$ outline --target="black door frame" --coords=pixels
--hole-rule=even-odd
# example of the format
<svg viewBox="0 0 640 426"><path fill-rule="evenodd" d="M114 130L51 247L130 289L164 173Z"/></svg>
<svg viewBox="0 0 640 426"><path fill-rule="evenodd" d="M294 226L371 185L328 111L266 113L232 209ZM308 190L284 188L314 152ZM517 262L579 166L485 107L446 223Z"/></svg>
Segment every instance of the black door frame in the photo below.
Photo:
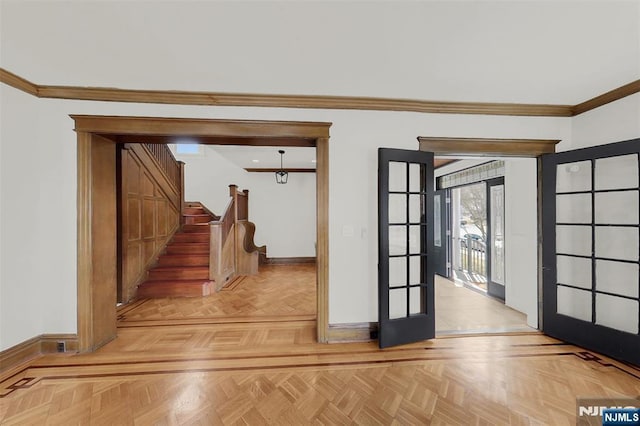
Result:
<svg viewBox="0 0 640 426"><path fill-rule="evenodd" d="M434 238L436 234L435 231L436 222L435 217L435 197L440 195L440 221L441 247L436 247L434 241L434 272L443 277L447 278L451 278L451 227L450 188L438 189L434 190Z"/></svg>
<svg viewBox="0 0 640 426"><path fill-rule="evenodd" d="M492 266L493 244L491 220L491 215L494 208L491 201L491 187L503 185L501 186L505 187L505 176L485 180L486 188L487 236L485 240L485 256L487 279L487 294L504 302L505 300L505 285L493 282L492 272ZM505 218L505 204L503 201L502 209L503 221ZM506 200L506 190L503 194L503 200ZM506 241L502 241L506 246Z"/></svg>
<svg viewBox="0 0 640 426"><path fill-rule="evenodd" d="M433 224L434 176L433 153L428 152L383 148L378 148L378 256L378 333L379 347L382 348L434 338L435 334L435 300L433 264ZM391 162L407 162L407 178L405 191L389 191L389 166ZM407 215L402 223L391 224L389 220L389 195L394 193L406 195L406 207ZM404 255L390 255L389 232L390 226L406 226L407 247ZM398 318L390 319L389 307L390 291L394 291L394 287L398 290L406 287L406 316ZM407 275L405 285L390 286L389 274L391 257L404 257L408 260L405 266ZM409 249L409 226L420 226L420 253L411 253ZM410 195L420 195L420 223L412 223L409 215ZM408 164L420 164L420 191L411 191ZM420 259L420 277L419 284L410 284L409 259L418 255ZM411 288L420 288L420 312L412 314L410 310Z"/></svg>

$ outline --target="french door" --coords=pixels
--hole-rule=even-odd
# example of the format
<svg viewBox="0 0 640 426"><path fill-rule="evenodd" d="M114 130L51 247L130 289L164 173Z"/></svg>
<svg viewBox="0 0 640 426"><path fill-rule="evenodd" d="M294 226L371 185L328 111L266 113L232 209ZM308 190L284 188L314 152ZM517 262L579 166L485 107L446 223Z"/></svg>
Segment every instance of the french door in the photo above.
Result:
<svg viewBox="0 0 640 426"><path fill-rule="evenodd" d="M485 252L487 265L487 290L488 294L504 301L505 296L505 192L504 177L491 179L486 181L487 189L487 229L486 248Z"/></svg>
<svg viewBox="0 0 640 426"><path fill-rule="evenodd" d="M434 232L433 249L433 263L434 273L444 277L450 277L449 267L450 263L450 246L449 239L450 233L449 194L447 189L434 190L433 221Z"/></svg>
<svg viewBox="0 0 640 426"><path fill-rule="evenodd" d="M543 331L549 335L640 366L640 260L639 256L640 228L639 200L640 196L640 139L630 141L542 156L543 191Z"/></svg>
<svg viewBox="0 0 640 426"><path fill-rule="evenodd" d="M434 184L433 175L433 153L379 148L378 194L379 238L379 276L378 280L379 306L379 344L381 348L433 338L435 334L434 294L432 260L434 234L433 217Z"/></svg>

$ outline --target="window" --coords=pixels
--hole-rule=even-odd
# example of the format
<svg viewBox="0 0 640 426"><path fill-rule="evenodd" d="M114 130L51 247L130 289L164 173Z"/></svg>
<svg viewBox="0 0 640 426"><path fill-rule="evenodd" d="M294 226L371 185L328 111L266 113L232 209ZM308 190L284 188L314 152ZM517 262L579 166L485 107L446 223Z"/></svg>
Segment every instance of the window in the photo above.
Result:
<svg viewBox="0 0 640 426"><path fill-rule="evenodd" d="M202 153L202 146L197 144L176 144L176 153L180 155L186 154L187 155L201 155Z"/></svg>

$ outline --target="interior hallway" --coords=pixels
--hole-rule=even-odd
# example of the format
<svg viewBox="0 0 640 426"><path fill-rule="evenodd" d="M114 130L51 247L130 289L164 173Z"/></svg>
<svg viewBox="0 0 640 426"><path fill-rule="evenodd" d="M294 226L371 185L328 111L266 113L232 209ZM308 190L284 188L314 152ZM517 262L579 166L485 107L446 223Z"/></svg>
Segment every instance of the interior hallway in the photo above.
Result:
<svg viewBox="0 0 640 426"><path fill-rule="evenodd" d="M165 299L141 301L119 309L118 338L90 355L48 355L10 373L0 381L0 424L124 424L251 424L462 424L575 424L576 396L603 396L636 395L640 393L640 370L537 333L502 335L451 336L379 351L376 342L344 344L316 344L315 300L304 298L298 304L295 293L314 291L314 265L268 266L259 276L247 278L228 289L205 299ZM271 295L268 304L255 294Z"/></svg>
<svg viewBox="0 0 640 426"><path fill-rule="evenodd" d="M436 335L474 332L474 333L526 332L535 330L527 325L525 315L509 307L497 300L463 286L458 286L451 281L436 274L435 278L436 310Z"/></svg>

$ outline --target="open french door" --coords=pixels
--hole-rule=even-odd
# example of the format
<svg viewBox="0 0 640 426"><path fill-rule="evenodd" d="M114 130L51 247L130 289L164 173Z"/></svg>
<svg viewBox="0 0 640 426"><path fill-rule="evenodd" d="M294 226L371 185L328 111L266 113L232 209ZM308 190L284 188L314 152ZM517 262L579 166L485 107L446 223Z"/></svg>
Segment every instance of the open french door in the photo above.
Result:
<svg viewBox="0 0 640 426"><path fill-rule="evenodd" d="M491 179L486 181L487 189L487 234L485 252L487 267L487 291L490 296L497 298L503 301L505 300L505 257L506 253L505 246L505 190L504 177Z"/></svg>
<svg viewBox="0 0 640 426"><path fill-rule="evenodd" d="M434 273L446 278L450 277L450 246L449 239L451 226L450 225L450 216L449 189L434 190L433 221L434 232L433 249L433 262L432 262Z"/></svg>
<svg viewBox="0 0 640 426"><path fill-rule="evenodd" d="M431 256L433 248L434 227L431 221L433 217L434 184L433 175L433 153L379 148L379 161L378 211L379 219L379 331L378 335L380 348L403 344L428 339L435 337L434 288L434 275Z"/></svg>
<svg viewBox="0 0 640 426"><path fill-rule="evenodd" d="M639 256L640 228L639 200L640 196L640 139L544 156L542 157L543 222L543 331L552 336L640 366L640 260Z"/></svg>

